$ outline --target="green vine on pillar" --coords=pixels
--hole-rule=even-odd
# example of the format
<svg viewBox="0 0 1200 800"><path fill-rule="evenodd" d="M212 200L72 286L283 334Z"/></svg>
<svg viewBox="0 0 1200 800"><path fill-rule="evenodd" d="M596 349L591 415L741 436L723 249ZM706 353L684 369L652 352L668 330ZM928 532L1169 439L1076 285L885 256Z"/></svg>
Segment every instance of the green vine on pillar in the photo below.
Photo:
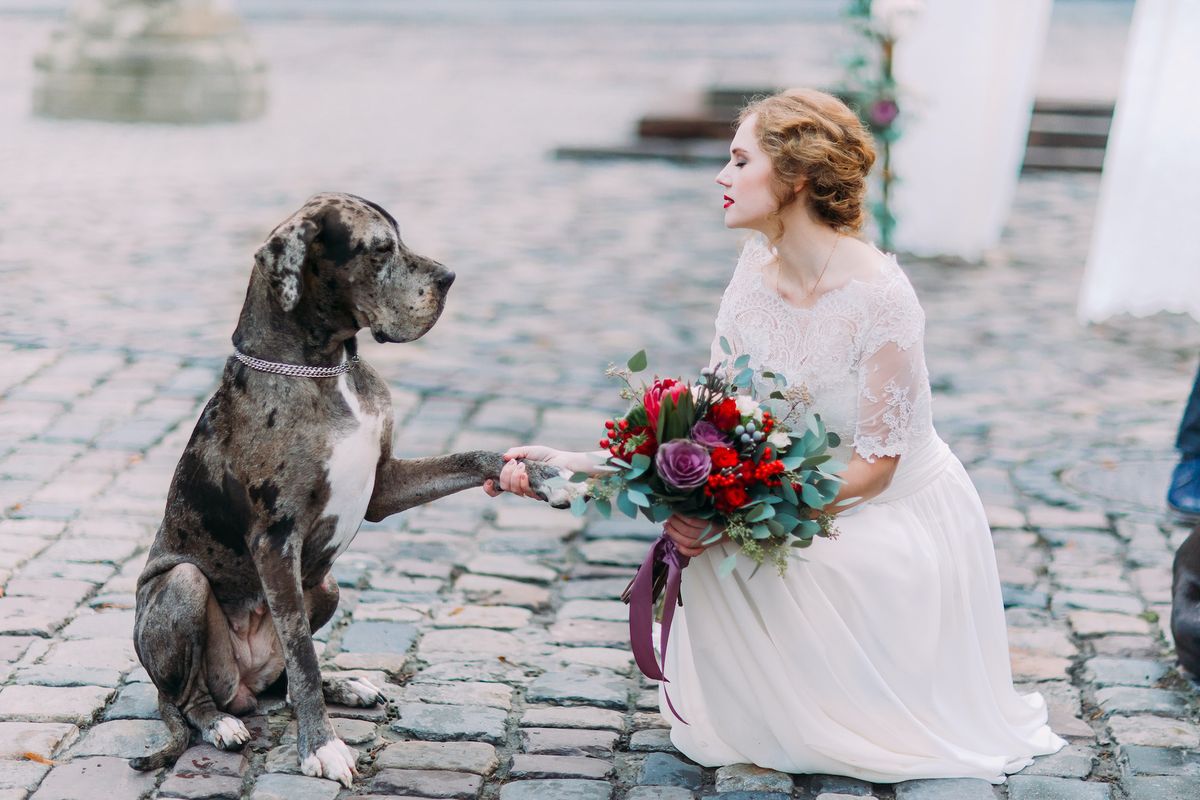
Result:
<svg viewBox="0 0 1200 800"><path fill-rule="evenodd" d="M922 0L849 0L844 14L857 34L862 47L845 60L846 80L842 95L870 130L876 140L879 153L879 192L870 207L876 224L882 249L891 251L897 222L892 206L893 188L898 179L892 167L892 148L901 135L903 122L901 96L893 71L894 48L900 31L921 10Z"/></svg>

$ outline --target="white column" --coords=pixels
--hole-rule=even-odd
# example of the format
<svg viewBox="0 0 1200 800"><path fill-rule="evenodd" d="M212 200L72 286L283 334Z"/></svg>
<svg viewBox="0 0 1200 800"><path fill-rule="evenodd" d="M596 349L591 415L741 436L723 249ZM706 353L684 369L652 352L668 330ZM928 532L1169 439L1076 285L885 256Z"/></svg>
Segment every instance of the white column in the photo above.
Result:
<svg viewBox="0 0 1200 800"><path fill-rule="evenodd" d="M1121 312L1144 316L1161 311L1188 313L1200 321L1200 252L1195 235L1200 218L1200 4L1196 0L1137 0L1122 82L1104 163L1099 200L1078 310L1081 321L1098 321Z"/></svg>
<svg viewBox="0 0 1200 800"><path fill-rule="evenodd" d="M893 149L893 168L898 180L893 193L897 226L894 238L897 249L922 255L948 255L974 261L997 243L1010 208L1020 170L1033 105L1036 74L1049 21L1051 0L929 0L922 15L896 45L894 71L901 93L903 129Z"/></svg>

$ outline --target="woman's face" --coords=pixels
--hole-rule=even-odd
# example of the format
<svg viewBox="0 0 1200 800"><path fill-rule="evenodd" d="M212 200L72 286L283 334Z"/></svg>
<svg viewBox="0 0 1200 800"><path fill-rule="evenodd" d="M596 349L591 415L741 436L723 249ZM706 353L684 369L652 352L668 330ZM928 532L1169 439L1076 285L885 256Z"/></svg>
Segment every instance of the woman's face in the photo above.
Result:
<svg viewBox="0 0 1200 800"><path fill-rule="evenodd" d="M755 132L756 115L750 115L738 128L730 145L731 159L716 177L716 182L724 188L725 225L729 228L746 228L767 232L771 225L769 218L772 213L778 210L780 204L775 192L775 183L772 165L768 156L760 149Z"/></svg>

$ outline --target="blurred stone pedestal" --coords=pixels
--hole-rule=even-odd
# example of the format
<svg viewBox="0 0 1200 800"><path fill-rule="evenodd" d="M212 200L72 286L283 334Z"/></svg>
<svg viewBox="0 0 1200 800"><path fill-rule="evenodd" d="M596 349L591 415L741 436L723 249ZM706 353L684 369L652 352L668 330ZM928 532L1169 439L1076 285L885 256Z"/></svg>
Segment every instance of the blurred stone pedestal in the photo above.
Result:
<svg viewBox="0 0 1200 800"><path fill-rule="evenodd" d="M51 117L137 122L195 123L247 120L261 115L265 106L265 70L240 21L221 0L83 0L74 7L65 27L55 32L47 46L35 56L34 114Z"/></svg>

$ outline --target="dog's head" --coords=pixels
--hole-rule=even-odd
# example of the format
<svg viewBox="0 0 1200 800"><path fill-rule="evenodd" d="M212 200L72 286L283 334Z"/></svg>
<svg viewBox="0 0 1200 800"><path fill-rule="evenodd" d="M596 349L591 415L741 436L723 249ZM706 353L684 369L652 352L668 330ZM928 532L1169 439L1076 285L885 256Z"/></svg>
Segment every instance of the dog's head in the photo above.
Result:
<svg viewBox="0 0 1200 800"><path fill-rule="evenodd" d="M403 342L417 339L431 328L440 315L455 274L436 261L415 254L403 244L395 219L379 205L351 194L320 193L272 231L255 255L255 267L267 281L273 299L288 314L304 303L310 315L335 325L351 325L356 330L369 327L377 342Z"/></svg>

